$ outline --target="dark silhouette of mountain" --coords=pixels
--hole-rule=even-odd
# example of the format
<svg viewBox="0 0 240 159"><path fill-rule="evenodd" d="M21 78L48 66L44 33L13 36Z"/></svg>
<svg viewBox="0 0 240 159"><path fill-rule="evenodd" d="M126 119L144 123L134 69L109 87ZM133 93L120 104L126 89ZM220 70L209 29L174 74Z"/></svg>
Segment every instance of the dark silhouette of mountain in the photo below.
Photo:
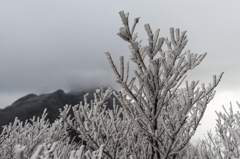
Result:
<svg viewBox="0 0 240 159"><path fill-rule="evenodd" d="M41 117L42 114L45 108L47 108L47 112L48 114L46 118L49 119L50 123L53 123L55 119L56 119L60 116L59 108L63 108L66 104L70 105L74 105L79 104L79 102L83 100L85 94L89 92L88 98L87 96L88 100L89 101L94 98L95 89L91 89L93 90L83 91L84 92L72 91L66 94L63 90L58 90L52 93L44 94L41 95L29 94L17 100L9 106L3 109L0 109L0 131L1 133L3 129L2 126L7 125L11 122L13 122L16 116L17 117L22 121L24 121L33 117L33 116L40 117ZM111 98L106 102L108 102L107 106L109 109L113 109L112 104L114 96L115 95L111 95ZM120 105L120 104L117 99L115 104ZM72 110L69 114L73 114Z"/></svg>

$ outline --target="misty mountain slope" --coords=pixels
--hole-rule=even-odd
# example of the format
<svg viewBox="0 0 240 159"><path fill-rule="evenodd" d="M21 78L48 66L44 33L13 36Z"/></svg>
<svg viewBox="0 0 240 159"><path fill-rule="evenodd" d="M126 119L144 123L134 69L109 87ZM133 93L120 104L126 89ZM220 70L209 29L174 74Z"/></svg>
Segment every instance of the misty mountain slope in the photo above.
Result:
<svg viewBox="0 0 240 159"><path fill-rule="evenodd" d="M91 100L89 99L94 99L94 97L93 93L95 93L95 89L90 90L81 92L72 91L68 93L66 93L62 90L58 90L52 93L44 94L41 95L29 94L17 100L11 105L5 108L0 110L0 131L2 131L2 126L7 125L11 122L13 122L16 116L17 117L22 121L24 121L33 117L34 116L40 117L42 114L45 108L47 108L47 114L48 112L47 119L52 123L55 119L59 117L59 108L63 108L66 104L70 105L74 105L79 104L79 102L83 100L85 93L89 93L88 97L87 97L89 102ZM107 102L108 102L107 107L112 110L112 104L114 96L115 95L111 95L111 99L110 97ZM116 99L116 104L120 106L120 104Z"/></svg>

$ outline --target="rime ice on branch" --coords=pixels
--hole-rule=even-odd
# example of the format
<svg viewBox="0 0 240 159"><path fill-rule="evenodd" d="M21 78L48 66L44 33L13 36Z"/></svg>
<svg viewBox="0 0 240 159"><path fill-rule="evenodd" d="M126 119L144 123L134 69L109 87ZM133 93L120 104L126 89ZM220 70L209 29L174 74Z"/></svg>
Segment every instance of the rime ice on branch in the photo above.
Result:
<svg viewBox="0 0 240 159"><path fill-rule="evenodd" d="M116 76L117 82L124 89L115 94L121 103L127 116L136 124L133 130L140 137L142 137L142 144L146 146L145 149L135 150L149 158L175 158L177 154L188 147L188 142L194 134L202 118L208 104L213 98L215 94L214 88L218 85L223 74L222 72L218 77L213 76L213 82L206 86L203 84L198 88L199 81L185 82L185 87L180 87L186 76L187 71L193 69L200 64L205 57L207 53L201 54L192 53L190 50L183 51L188 41L186 31L180 32L180 29L170 28L170 39L161 37L159 38L160 29L157 29L154 35L149 24L144 24L148 37L148 45L143 46L140 41L136 40L138 36L134 31L139 18L135 18L134 23L130 32L129 21L129 14L121 11L120 14L123 24L118 34L121 38L129 43L129 47L131 54L130 60L136 65L137 69L134 71L135 77L129 80L129 62L128 60L125 69L124 56L120 56L120 66L118 70L111 57L110 52L105 52L110 63L112 69ZM167 50L163 51L162 48L164 41L167 46ZM144 59L148 56L148 61ZM134 79L138 80L137 84Z"/></svg>
<svg viewBox="0 0 240 159"><path fill-rule="evenodd" d="M210 130L207 134L207 135L206 139L201 141L199 148L200 155L203 156L210 158L208 159L213 159L217 158L222 159L228 158L235 159L239 159L240 157L240 112L238 111L233 111L233 108L231 102L230 105L229 111L226 110L224 106L223 105L224 112L216 112L217 116L218 116L217 123L215 127L215 136ZM240 105L237 101L238 110L240 109Z"/></svg>
<svg viewBox="0 0 240 159"><path fill-rule="evenodd" d="M111 87L104 91L103 87L101 85L101 89L97 89L94 95L94 99L88 105L87 98L85 94L84 101L79 104L72 107L74 114L74 119L70 119L67 115L71 107L66 105L60 115L73 131L74 129L79 135L86 143L86 150L96 151L100 149L104 145L101 151L105 158L119 158L125 155L130 154L129 150L125 150L128 146L132 144L132 136L130 131L131 125L131 120L126 116L120 117L124 114L123 109L116 105L113 100L113 110L106 110L106 101L112 93Z"/></svg>

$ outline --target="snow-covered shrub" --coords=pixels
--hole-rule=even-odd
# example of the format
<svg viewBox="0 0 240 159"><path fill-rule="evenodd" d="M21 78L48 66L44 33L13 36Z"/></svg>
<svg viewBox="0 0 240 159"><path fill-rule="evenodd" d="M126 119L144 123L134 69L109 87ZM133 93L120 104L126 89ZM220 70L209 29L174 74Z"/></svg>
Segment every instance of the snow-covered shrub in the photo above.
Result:
<svg viewBox="0 0 240 159"><path fill-rule="evenodd" d="M84 150L84 145L83 145L78 149L80 150L65 151L65 155L64 153L59 154L59 151L64 150L63 147L62 147L57 143L59 142L55 142L52 144L47 144L45 143L41 145L39 145L35 152L32 154L30 159L71 159L101 159L103 156L103 145L101 145L99 150L91 152L89 150L87 151ZM14 159L25 159L24 154L25 147L26 146L16 145L14 151ZM69 158L67 157L69 153L67 152L70 152L70 154ZM60 146L60 150L59 148Z"/></svg>
<svg viewBox="0 0 240 159"><path fill-rule="evenodd" d="M91 150L95 150L99 149L101 145L105 145L103 151L105 155L111 158L119 158L122 156L127 155L130 150L124 149L131 145L132 139L127 140L127 137L130 138L134 135L130 129L134 126L131 121L127 116L124 116L124 110L113 102L113 110L106 110L106 101L110 96L112 92L111 88L109 88L104 92L102 85L100 90L99 88L94 95L95 99L92 100L90 105L87 102L87 94L84 98L84 102L80 102L80 104L72 107L74 114L74 120L67 115L71 107L66 105L60 115L68 124L70 128L76 131L80 136L87 144L87 149ZM136 143L140 143L138 140Z"/></svg>
<svg viewBox="0 0 240 159"><path fill-rule="evenodd" d="M196 87L199 81L185 82L185 88L178 87L183 81L188 70L194 69L198 65L199 65L207 53L198 55L187 50L184 53L183 50L188 41L185 30L181 34L179 29L175 29L174 35L174 28L170 28L170 40L167 38L159 38L159 29L153 34L149 24L144 25L149 38L148 46L142 46L140 41L136 41L138 35L134 33L134 29L139 19L137 17L131 31L129 30L128 14L120 13L124 27L121 27L118 35L124 40L128 42L131 53L131 61L137 65L137 70L134 71L135 75L128 83L129 69L128 61L126 66L127 70L125 75L123 55L120 59L120 70L118 71L109 53L105 52L108 58L111 66L116 76L118 82L123 89L116 96L120 101L124 108L127 116L134 121L136 128L134 131L141 135L148 144L146 154L150 158L169 158L174 157L178 153L186 148L189 141L194 134L205 111L207 105L213 98L215 94L214 89L219 82L223 73L219 77L213 76L213 82L206 87L202 84L202 88ZM162 51L162 46L164 42L167 46L168 50ZM134 85L135 76L138 79L138 83ZM149 59L147 63L144 59L147 55Z"/></svg>
<svg viewBox="0 0 240 159"><path fill-rule="evenodd" d="M230 106L229 111L226 110L224 106L223 105L224 113L220 112L216 112L217 116L218 116L217 123L215 129L216 134L211 133L211 131L207 133L207 135L206 139L201 141L202 148L201 146L200 149L202 154L210 156L209 158L216 158L223 159L227 158L236 159L240 158L240 112L238 111L233 111L232 105L230 102ZM237 104L239 109L240 109L240 105L238 102Z"/></svg>
<svg viewBox="0 0 240 159"><path fill-rule="evenodd" d="M185 82L185 88L182 84L186 76L187 71L193 69L201 63L206 54L196 54L187 50L183 52L183 50L188 41L185 30L181 34L179 29L170 28L170 40L167 38L159 38L160 29L156 30L154 35L149 24L145 24L145 29L149 38L149 43L145 46L141 45L142 40L137 41L138 34L133 32L140 18L136 18L131 30L129 26L129 13L119 12L124 26L120 28L119 36L125 41L129 43L129 47L131 54L130 59L137 67L134 72L135 76L129 80L129 61L124 66L124 57L120 56L120 66L118 70L112 59L110 53L106 52L111 67L116 76L117 83L124 89L114 94L121 103L122 108L118 109L114 104L114 110L105 110L104 102L111 92L109 88L105 93L103 90L96 90L95 98L89 105L86 100L79 105L73 107L75 121L71 120L67 115L70 107L65 107L61 114L62 118L69 124L71 128L78 132L82 139L87 142L86 147L91 150L97 150L102 143L106 146L103 148L104 158L132 158L136 159L149 158L151 159L156 158L175 158L186 149L191 138L194 134L205 112L207 105L213 98L215 94L214 88L218 85L223 74L222 72L219 77L213 76L213 82L206 87L203 83L201 87L197 87L199 81ZM167 46L167 50L163 52L162 47L164 41ZM192 155L189 150L188 154ZM144 59L148 56L148 60ZM137 83L134 82L137 78Z"/></svg>
<svg viewBox="0 0 240 159"><path fill-rule="evenodd" d="M28 121L22 122L16 118L14 122L9 124L5 126L0 136L0 158L9 159L13 158L15 147L19 150L24 150L24 156L29 159L34 153L39 145L46 144L46 145L51 144L58 142L56 151L59 156L64 156L61 158L66 158L70 155L69 151L79 148L75 143L68 144L70 143L70 139L68 136L66 123L62 122L62 119L58 119L51 125L46 119L47 114L45 109L41 118L36 118L34 117ZM16 145L23 145L21 147Z"/></svg>

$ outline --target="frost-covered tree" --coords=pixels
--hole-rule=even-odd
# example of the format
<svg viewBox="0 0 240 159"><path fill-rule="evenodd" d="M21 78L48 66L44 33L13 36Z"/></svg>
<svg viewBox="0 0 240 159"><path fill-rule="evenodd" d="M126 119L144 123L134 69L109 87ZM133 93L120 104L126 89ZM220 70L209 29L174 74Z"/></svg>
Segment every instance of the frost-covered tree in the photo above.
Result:
<svg viewBox="0 0 240 159"><path fill-rule="evenodd" d="M68 135L67 129L68 125L60 119L55 120L54 124L50 124L46 119L47 114L45 109L41 118L37 118L33 117L30 121L22 122L16 118L14 122L9 124L5 126L0 136L0 158L3 159L86 159L101 159L102 155L103 145L101 145L99 149L92 152L86 149L84 145L80 145L72 141Z"/></svg>
<svg viewBox="0 0 240 159"><path fill-rule="evenodd" d="M239 159L240 157L240 112L238 111L233 111L232 105L230 102L230 106L229 111L226 110L224 106L223 105L224 112L216 112L217 116L218 116L217 123L215 129L215 136L210 130L207 134L206 139L201 141L199 149L199 152L201 152L202 156L208 156L209 159L216 159L214 158L223 159ZM238 102L237 105L240 110L240 105Z"/></svg>
<svg viewBox="0 0 240 159"><path fill-rule="evenodd" d="M136 125L135 131L143 137L143 139L149 143L146 149L148 149L147 154L152 158L174 158L178 153L186 148L189 141L194 134L202 118L208 104L213 98L215 94L214 88L218 85L223 73L221 73L219 77L213 76L213 82L206 87L203 83L201 87L197 87L199 81L185 82L185 87L180 87L188 70L195 69L201 62L207 54L196 54L186 50L184 53L183 50L187 43L186 30L180 33L179 29L170 28L170 40L167 38L159 38L159 29L153 34L149 24L145 24L145 29L149 38L149 42L147 46L141 45L141 41L137 41L137 33L134 34L134 30L139 18L136 18L131 31L129 25L128 15L121 11L120 14L124 27L121 27L118 35L124 40L129 43L129 47L131 52L131 61L138 67L134 72L135 76L128 83L129 71L129 66L127 61L126 72L124 66L124 60L122 55L120 58L120 69L118 70L112 60L110 54L106 52L108 58L111 66L116 76L117 81L123 90L118 92L116 96L120 101L124 109L128 116ZM167 46L167 50L163 52L162 47L164 41ZM136 76L138 83L133 84ZM144 60L147 55L148 61Z"/></svg>
<svg viewBox="0 0 240 159"><path fill-rule="evenodd" d="M91 152L89 150L85 152L84 147L84 145L81 146L79 150L66 151L68 150L68 147L63 147L57 142L53 142L55 143L48 143L50 144L45 143L38 146L37 148L31 156L30 159L86 159L101 159L103 156L103 152L102 151L104 146L102 145L99 150ZM16 144L14 151L14 159L26 159L26 157L24 157L24 151L26 147L25 146L17 145ZM60 154L59 151L62 151ZM67 157L68 155L69 157L69 158Z"/></svg>
<svg viewBox="0 0 240 159"><path fill-rule="evenodd" d="M76 120L73 121L68 118L67 123L80 134L83 140L87 142L87 148L94 150L98 149L101 144L105 145L103 152L106 158L147 158L151 159L156 158L176 158L178 154L188 148L188 144L191 138L194 134L205 112L207 105L213 98L215 94L214 88L218 85L223 74L222 72L218 78L213 75L213 82L206 86L202 83L201 87L197 87L199 81L185 82L185 86L183 83L187 72L199 65L207 54L197 54L190 52L190 50L183 51L188 41L185 30L181 34L179 29L170 28L170 39L159 37L160 28L156 30L154 35L149 24L145 24L145 29L149 38L146 46L141 44L142 40L137 41L138 34L133 32L140 18L135 18L132 28L129 25L129 14L121 11L120 14L123 24L118 35L125 41L129 43L129 47L131 54L130 59L136 66L133 78L129 79L129 60L125 65L123 56L120 57L120 65L119 70L114 63L109 52L106 53L112 69L116 76L117 82L123 89L117 93L113 93L122 104L122 108L118 109L116 105L113 110L105 110L104 103L109 96L110 90L105 91L96 90L95 98L91 103L91 108L86 101L77 106L73 107ZM68 106L62 113L63 118L67 119ZM165 42L167 50L163 51L162 47Z"/></svg>
<svg viewBox="0 0 240 159"><path fill-rule="evenodd" d="M51 144L58 141L58 148L62 149L58 151L59 156L64 156L64 159L70 155L68 152L69 150L73 150L77 148L77 144L70 144L70 139L67 132L67 125L63 123L61 119L56 121L51 125L46 119L47 114L45 109L41 118L32 117L34 118L22 122L16 118L14 122L8 125L4 126L3 130L0 136L0 158L8 159L13 158L15 150L22 150L18 145L22 145L24 148L24 155L23 153L24 158L30 158L33 154L39 145L44 144Z"/></svg>
<svg viewBox="0 0 240 159"><path fill-rule="evenodd" d="M105 158L119 158L124 157L126 158L133 153L131 149L126 149L131 147L136 144L140 143L139 139L134 140L135 131L132 131L133 124L130 118L125 115L124 109L116 105L113 100L113 110L106 110L106 100L108 99L112 92L111 88L108 88L105 92L101 85L101 89L97 89L93 99L89 105L87 102L87 93L84 98L84 102L80 102L80 104L72 107L74 114L74 118L72 119L67 115L71 107L66 105L60 115L66 122L72 130L75 130L86 143L87 149L94 151L98 149L103 145L104 145L103 151Z"/></svg>

